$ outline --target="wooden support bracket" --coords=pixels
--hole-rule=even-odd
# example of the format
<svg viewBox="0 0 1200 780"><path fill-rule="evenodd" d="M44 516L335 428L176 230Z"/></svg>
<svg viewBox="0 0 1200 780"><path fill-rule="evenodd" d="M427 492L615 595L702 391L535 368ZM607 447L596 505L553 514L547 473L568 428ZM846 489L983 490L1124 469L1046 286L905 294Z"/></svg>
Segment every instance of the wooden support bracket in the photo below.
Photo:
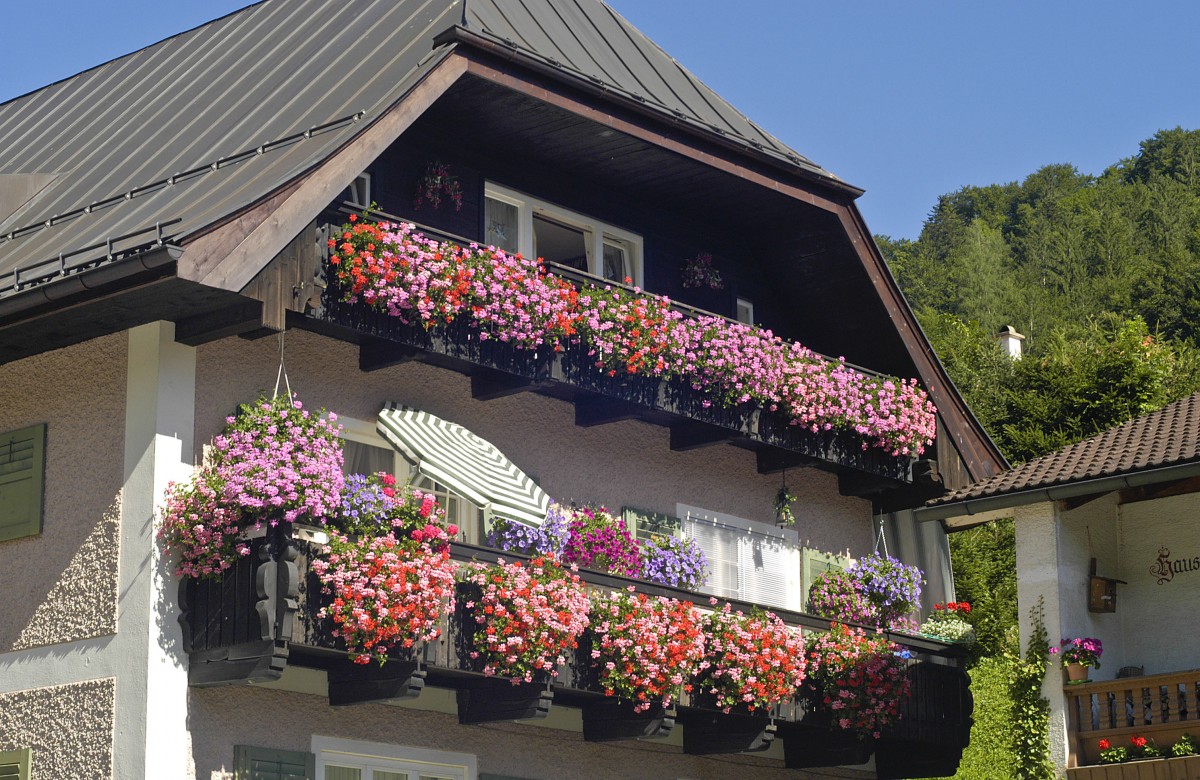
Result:
<svg viewBox="0 0 1200 780"><path fill-rule="evenodd" d="M645 414L645 408L633 403L603 396L578 398L575 403L575 424L580 427L591 427L625 420L638 419Z"/></svg>
<svg viewBox="0 0 1200 780"><path fill-rule="evenodd" d="M717 444L726 443L738 435L734 431L727 429L702 423L685 422L673 424L670 428L670 450L675 451L688 451Z"/></svg>
<svg viewBox="0 0 1200 780"><path fill-rule="evenodd" d="M512 395L537 389L538 385L529 378L497 371L482 371L471 376L472 397L477 400L494 400Z"/></svg>
<svg viewBox="0 0 1200 780"><path fill-rule="evenodd" d="M370 372L386 368L415 359L422 352L416 348L393 342L378 340L365 342L360 348L359 357L359 369L364 372Z"/></svg>

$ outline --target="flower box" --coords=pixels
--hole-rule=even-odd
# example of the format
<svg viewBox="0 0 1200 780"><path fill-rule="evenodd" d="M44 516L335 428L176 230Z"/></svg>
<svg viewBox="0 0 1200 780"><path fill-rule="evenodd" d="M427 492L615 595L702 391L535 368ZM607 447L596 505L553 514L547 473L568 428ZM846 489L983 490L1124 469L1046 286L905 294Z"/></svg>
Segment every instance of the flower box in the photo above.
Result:
<svg viewBox="0 0 1200 780"><path fill-rule="evenodd" d="M425 685L425 673L418 670L418 663L414 660L391 660L381 666L376 659L365 665L352 663L347 660L334 661L327 670L329 703L333 706L339 706L378 701L412 699L419 696Z"/></svg>
<svg viewBox="0 0 1200 780"><path fill-rule="evenodd" d="M760 710L752 712L736 711L725 713L704 709L693 709L680 714L680 721L684 726L683 739L685 753L699 755L722 754L748 752L760 752L769 749L776 735L777 727L768 713ZM699 696L696 703L704 704L704 698Z"/></svg>
<svg viewBox="0 0 1200 780"><path fill-rule="evenodd" d="M676 715L675 710L668 710L660 705L652 705L647 711L635 712L633 703L606 697L585 702L581 705L584 739L591 742L599 742L651 738L664 738L670 735L674 727Z"/></svg>
<svg viewBox="0 0 1200 780"><path fill-rule="evenodd" d="M513 683L506 679L492 678L474 678L462 682L456 691L459 721L463 725L502 721L545 718L548 714L553 700L553 692L543 683Z"/></svg>

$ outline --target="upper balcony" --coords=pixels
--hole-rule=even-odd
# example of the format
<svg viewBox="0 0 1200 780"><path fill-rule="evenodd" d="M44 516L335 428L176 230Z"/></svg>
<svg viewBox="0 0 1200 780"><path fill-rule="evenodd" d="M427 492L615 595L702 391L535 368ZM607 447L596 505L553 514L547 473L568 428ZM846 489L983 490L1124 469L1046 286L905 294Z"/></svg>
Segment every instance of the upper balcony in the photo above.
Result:
<svg viewBox="0 0 1200 780"><path fill-rule="evenodd" d="M972 705L960 647L900 633L886 635L911 653L907 671L912 687L899 719L877 740L862 740L830 727L829 716L800 694L762 714L723 713L699 698L683 694L675 707L636 714L605 696L590 669L586 651L568 661L555 682L513 686L508 680L483 675L470 653L471 635L463 630L466 613L462 597L455 612L441 622L441 637L412 658L393 651L393 659L383 666L350 664L345 644L333 636L331 620L319 618L320 609L330 604L310 564L319 535L283 524L251 540L251 552L217 580L184 580L179 590L191 685L206 686L277 680L288 666L324 672L330 705L350 705L363 702L419 699L428 688L452 692L461 724L545 718L552 710L573 714L566 722L581 723L584 739L597 742L650 737L673 739L685 752L701 754L764 752L793 768L862 764L873 754L879 778L921 777L953 774L969 737ZM590 589L614 591L630 588L642 593L707 605L703 595L585 569L580 573ZM524 558L484 547L454 543L451 557L462 564ZM798 612L776 611L787 624L806 633L829 628L829 620ZM734 602L734 607L750 611L755 605Z"/></svg>

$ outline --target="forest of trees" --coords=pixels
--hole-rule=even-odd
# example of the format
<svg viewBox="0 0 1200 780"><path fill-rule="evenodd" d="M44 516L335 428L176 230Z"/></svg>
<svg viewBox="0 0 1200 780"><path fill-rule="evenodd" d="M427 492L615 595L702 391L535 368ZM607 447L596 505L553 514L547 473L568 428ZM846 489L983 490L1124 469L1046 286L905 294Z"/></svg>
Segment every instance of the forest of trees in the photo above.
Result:
<svg viewBox="0 0 1200 780"><path fill-rule="evenodd" d="M939 198L916 241L876 236L880 248L948 372L989 434L1013 464L1030 460L1200 390L1200 131L1163 130L1141 144L1136 156L1117 162L1098 176L1081 174L1070 164L1047 165L1018 183L968 186ZM1003 687L1018 659L1014 531L1010 520L951 535L957 597L973 604L972 618L980 641L972 679L977 701L976 728L958 778L1012 778L1015 762ZM1008 324L1026 336L1024 359L1013 362L1000 350L996 336Z"/></svg>

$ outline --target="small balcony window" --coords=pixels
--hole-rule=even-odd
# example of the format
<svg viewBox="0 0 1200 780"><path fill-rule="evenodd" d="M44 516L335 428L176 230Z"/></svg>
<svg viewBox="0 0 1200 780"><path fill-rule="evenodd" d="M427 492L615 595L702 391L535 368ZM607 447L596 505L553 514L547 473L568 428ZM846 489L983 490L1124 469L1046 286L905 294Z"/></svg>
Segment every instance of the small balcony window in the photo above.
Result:
<svg viewBox="0 0 1200 780"><path fill-rule="evenodd" d="M584 215L489 182L485 189L484 212L484 242L509 252L518 252L526 256L537 257L601 278L619 282L630 280L636 285L642 284L641 253L642 241L640 236Z"/></svg>
<svg viewBox="0 0 1200 780"><path fill-rule="evenodd" d="M736 300L736 320L747 325L754 325L754 307L753 302L745 298L739 297Z"/></svg>

